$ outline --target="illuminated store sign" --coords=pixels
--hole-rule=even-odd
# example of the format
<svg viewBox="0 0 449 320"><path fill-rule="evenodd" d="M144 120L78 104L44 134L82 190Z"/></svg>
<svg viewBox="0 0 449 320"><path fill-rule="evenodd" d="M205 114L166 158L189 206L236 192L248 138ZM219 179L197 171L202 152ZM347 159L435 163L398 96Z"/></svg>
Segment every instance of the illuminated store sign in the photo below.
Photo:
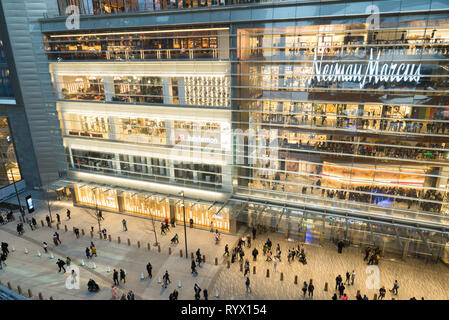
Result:
<svg viewBox="0 0 449 320"><path fill-rule="evenodd" d="M401 64L393 63L380 64L380 54L379 52L376 59L373 58L373 49L371 49L369 61L367 65L359 64L343 64L339 63L327 64L322 64L323 56L323 52L319 61L317 59L317 52L315 51L313 66L313 72L318 82L323 81L332 81L359 82L361 90L367 83L390 82L399 82L403 81L408 82L419 82L421 77L421 65L400 63ZM309 81L309 86L312 81L312 77Z"/></svg>
<svg viewBox="0 0 449 320"><path fill-rule="evenodd" d="M215 138L204 137L185 135L186 134L181 134L178 136L178 140L182 142L187 141L185 142L201 143L214 144L218 144L218 140Z"/></svg>

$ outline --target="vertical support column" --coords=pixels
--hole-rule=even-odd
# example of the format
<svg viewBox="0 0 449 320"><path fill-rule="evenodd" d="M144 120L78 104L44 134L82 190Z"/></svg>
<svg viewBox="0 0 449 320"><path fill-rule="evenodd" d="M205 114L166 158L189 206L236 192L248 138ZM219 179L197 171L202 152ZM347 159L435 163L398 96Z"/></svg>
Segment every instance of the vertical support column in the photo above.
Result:
<svg viewBox="0 0 449 320"><path fill-rule="evenodd" d="M163 99L163 103L165 104L169 104L171 103L170 98L171 89L170 80L168 77L163 77L162 79Z"/></svg>
<svg viewBox="0 0 449 320"><path fill-rule="evenodd" d="M173 145L175 140L173 126L173 120L167 119L163 122L165 122L166 140L166 144L169 145ZM180 104L184 104L182 103L180 102Z"/></svg>
<svg viewBox="0 0 449 320"><path fill-rule="evenodd" d="M167 165L168 175L170 179L170 182L175 182L175 178L174 165L173 160L167 160Z"/></svg>
<svg viewBox="0 0 449 320"><path fill-rule="evenodd" d="M110 116L108 117L109 125L109 139L114 140L118 139L117 138L117 133L116 135L117 129L115 123L114 116Z"/></svg>
<svg viewBox="0 0 449 320"><path fill-rule="evenodd" d="M69 154L71 166L73 168L75 168L75 164L74 164L72 151L70 147L68 147Z"/></svg>
<svg viewBox="0 0 449 320"><path fill-rule="evenodd" d="M114 156L115 157L115 161L113 161L114 167L114 168L119 176L121 173L120 158L118 153L115 153Z"/></svg>
<svg viewBox="0 0 449 320"><path fill-rule="evenodd" d="M404 261L405 261L407 256L410 242L411 241L407 240L404 245L404 246L402 254L402 258L400 258Z"/></svg>
<svg viewBox="0 0 449 320"><path fill-rule="evenodd" d="M113 78L112 76L105 76L103 79L105 94L105 100L108 101L112 101L112 98L115 94L115 92Z"/></svg>
<svg viewBox="0 0 449 320"><path fill-rule="evenodd" d="M55 86L56 94L57 99L63 99L60 85L59 80L59 76L55 73L52 74L52 75Z"/></svg>
<svg viewBox="0 0 449 320"><path fill-rule="evenodd" d="M186 96L185 91L186 93L185 86L185 82L184 77L178 77L178 90L179 104L182 105L186 104Z"/></svg>

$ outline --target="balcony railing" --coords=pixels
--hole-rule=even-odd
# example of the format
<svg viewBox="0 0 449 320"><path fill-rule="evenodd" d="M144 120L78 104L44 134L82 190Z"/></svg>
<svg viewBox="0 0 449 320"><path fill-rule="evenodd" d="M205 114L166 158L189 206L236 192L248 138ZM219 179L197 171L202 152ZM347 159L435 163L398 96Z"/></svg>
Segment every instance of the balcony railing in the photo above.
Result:
<svg viewBox="0 0 449 320"><path fill-rule="evenodd" d="M79 13L85 15L103 15L127 13L140 12L146 12L198 8L236 5L254 3L266 3L284 1L286 0L271 1L273 0L265 0L58 0L59 13L62 17L70 14L73 12L70 6L74 6L78 7Z"/></svg>

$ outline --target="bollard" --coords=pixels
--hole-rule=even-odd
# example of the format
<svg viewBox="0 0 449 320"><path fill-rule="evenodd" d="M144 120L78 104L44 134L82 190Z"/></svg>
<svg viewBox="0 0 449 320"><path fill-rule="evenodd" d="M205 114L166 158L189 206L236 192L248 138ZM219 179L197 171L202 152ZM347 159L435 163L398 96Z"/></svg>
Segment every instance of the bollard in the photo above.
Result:
<svg viewBox="0 0 449 320"><path fill-rule="evenodd" d="M17 290L20 295L22 295L22 290L20 286L21 285L18 285Z"/></svg>
<svg viewBox="0 0 449 320"><path fill-rule="evenodd" d="M39 295L39 300L44 300L43 296L41 292L39 292L38 297Z"/></svg>
<svg viewBox="0 0 449 320"><path fill-rule="evenodd" d="M169 255L171 255L171 247L167 248L169 249L168 252Z"/></svg>
<svg viewBox="0 0 449 320"><path fill-rule="evenodd" d="M67 225L64 225L65 232L69 232L68 231Z"/></svg>
<svg viewBox="0 0 449 320"><path fill-rule="evenodd" d="M375 292L373 299L373 300L377 300L377 294Z"/></svg>
<svg viewBox="0 0 449 320"><path fill-rule="evenodd" d="M42 219L41 222L42 227L44 227L44 221Z"/></svg>
<svg viewBox="0 0 449 320"><path fill-rule="evenodd" d="M32 298L33 294L32 296L32 292L29 288L28 290L28 294L29 298Z"/></svg>
<svg viewBox="0 0 449 320"><path fill-rule="evenodd" d="M160 245L158 245L158 251L160 254L161 250Z"/></svg>
<svg viewBox="0 0 449 320"><path fill-rule="evenodd" d="M267 269L266 276L268 279L269 277L269 269Z"/></svg>
<svg viewBox="0 0 449 320"><path fill-rule="evenodd" d="M228 270L230 267L230 263L231 262L227 261L227 266Z"/></svg>
<svg viewBox="0 0 449 320"><path fill-rule="evenodd" d="M256 274L256 266L253 266L253 274Z"/></svg>
<svg viewBox="0 0 449 320"><path fill-rule="evenodd" d="M180 257L182 258L183 257L182 250L180 250Z"/></svg>
<svg viewBox="0 0 449 320"><path fill-rule="evenodd" d="M294 282L294 284L298 284L298 277L299 276L295 275Z"/></svg>
<svg viewBox="0 0 449 320"><path fill-rule="evenodd" d="M324 287L324 291L328 291L328 283L326 282Z"/></svg>
<svg viewBox="0 0 449 320"><path fill-rule="evenodd" d="M205 255L203 255L203 263L205 263L206 262Z"/></svg>
<svg viewBox="0 0 449 320"><path fill-rule="evenodd" d="M59 223L57 223L56 226L57 230L61 229L59 227Z"/></svg>
<svg viewBox="0 0 449 320"><path fill-rule="evenodd" d="M53 298L54 297L50 296L49 300L53 300Z"/></svg>
<svg viewBox="0 0 449 320"><path fill-rule="evenodd" d="M118 242L120 245L120 235L118 238Z"/></svg>
<svg viewBox="0 0 449 320"><path fill-rule="evenodd" d="M129 237L127 241L129 247L131 244Z"/></svg>
<svg viewBox="0 0 449 320"><path fill-rule="evenodd" d="M84 229L81 229L81 233L83 237L85 234L85 233Z"/></svg>
<svg viewBox="0 0 449 320"><path fill-rule="evenodd" d="M359 296L360 294L360 290L357 290L356 296Z"/></svg>
<svg viewBox="0 0 449 320"><path fill-rule="evenodd" d="M216 256L215 261L215 265L218 265L218 258Z"/></svg>
<svg viewBox="0 0 449 320"><path fill-rule="evenodd" d="M244 264L240 263L240 272L243 272L243 265Z"/></svg>
<svg viewBox="0 0 449 320"><path fill-rule="evenodd" d="M281 271L280 280L281 281L283 281L283 273Z"/></svg>
<svg viewBox="0 0 449 320"><path fill-rule="evenodd" d="M147 243L147 249L149 252L151 247L150 243Z"/></svg>
<svg viewBox="0 0 449 320"><path fill-rule="evenodd" d="M194 254L195 253L191 252L191 259L194 259Z"/></svg>
<svg viewBox="0 0 449 320"><path fill-rule="evenodd" d="M112 240L111 235L108 235L108 239L110 243Z"/></svg>
<svg viewBox="0 0 449 320"><path fill-rule="evenodd" d="M137 241L137 245L139 249L140 247L140 241Z"/></svg>
<svg viewBox="0 0 449 320"><path fill-rule="evenodd" d="M7 283L8 289L12 290L12 286L10 282Z"/></svg>

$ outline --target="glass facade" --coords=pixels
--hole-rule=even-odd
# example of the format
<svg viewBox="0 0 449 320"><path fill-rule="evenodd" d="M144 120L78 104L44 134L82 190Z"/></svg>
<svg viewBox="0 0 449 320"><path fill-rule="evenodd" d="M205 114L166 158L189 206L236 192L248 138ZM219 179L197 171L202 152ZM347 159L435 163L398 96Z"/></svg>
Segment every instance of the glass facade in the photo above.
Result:
<svg viewBox="0 0 449 320"><path fill-rule="evenodd" d="M178 25L179 30L142 28L142 33L122 30L104 31L87 31L83 34L45 34L47 53L53 68L53 81L60 106L60 116L66 148L68 167L74 172L82 170L101 175L127 176L137 180L149 180L165 185L179 185L225 193L234 205L221 212L226 218L218 228L230 231L235 221L263 229L271 229L308 242L343 239L355 244L373 244L392 251L408 250L425 255L440 255L447 240L449 159L449 65L449 22L447 14L428 9L440 9L439 2L425 1L423 5L398 1L390 7L379 3L382 10L389 12L402 11L407 14L381 14L378 28L371 29L365 18L355 14L373 2L354 1L351 5L297 3L297 19L281 19L282 15L251 23L236 18L227 25L196 25L198 32L190 32ZM210 212L196 204L186 208L197 226L207 228L212 220ZM166 152L182 142L195 142L193 159L187 151L181 160ZM136 197L137 204L126 204L144 216L146 204ZM232 155L232 161L204 156L210 151ZM136 153L123 142L157 149ZM170 217L179 220L181 207L175 203ZM86 102L99 107L95 115L87 114ZM281 10L274 5L267 8L267 16L278 14ZM86 59L85 69L75 65L72 60ZM300 19L298 9L317 18ZM93 64L87 60L101 60L109 69ZM101 14L104 8L98 7L87 14ZM115 56L112 48L119 42L122 47ZM123 151L114 150L114 143L122 143ZM125 0L121 10L128 13L130 7ZM216 109L228 113L228 118L218 116ZM116 103L128 111L114 111ZM160 69L149 71L156 62ZM226 68L219 69L220 63L227 63ZM193 119L185 116L190 112L194 113ZM416 10L428 11L417 15Z"/></svg>
<svg viewBox="0 0 449 320"><path fill-rule="evenodd" d="M14 144L10 131L7 117L0 117L0 188L11 184L15 181L21 180L21 175L19 166L17 160L15 151Z"/></svg>
<svg viewBox="0 0 449 320"><path fill-rule="evenodd" d="M0 97L6 97L10 98L14 97L14 93L12 87L10 76L10 71L6 60L6 56L5 54L3 41L0 36Z"/></svg>

